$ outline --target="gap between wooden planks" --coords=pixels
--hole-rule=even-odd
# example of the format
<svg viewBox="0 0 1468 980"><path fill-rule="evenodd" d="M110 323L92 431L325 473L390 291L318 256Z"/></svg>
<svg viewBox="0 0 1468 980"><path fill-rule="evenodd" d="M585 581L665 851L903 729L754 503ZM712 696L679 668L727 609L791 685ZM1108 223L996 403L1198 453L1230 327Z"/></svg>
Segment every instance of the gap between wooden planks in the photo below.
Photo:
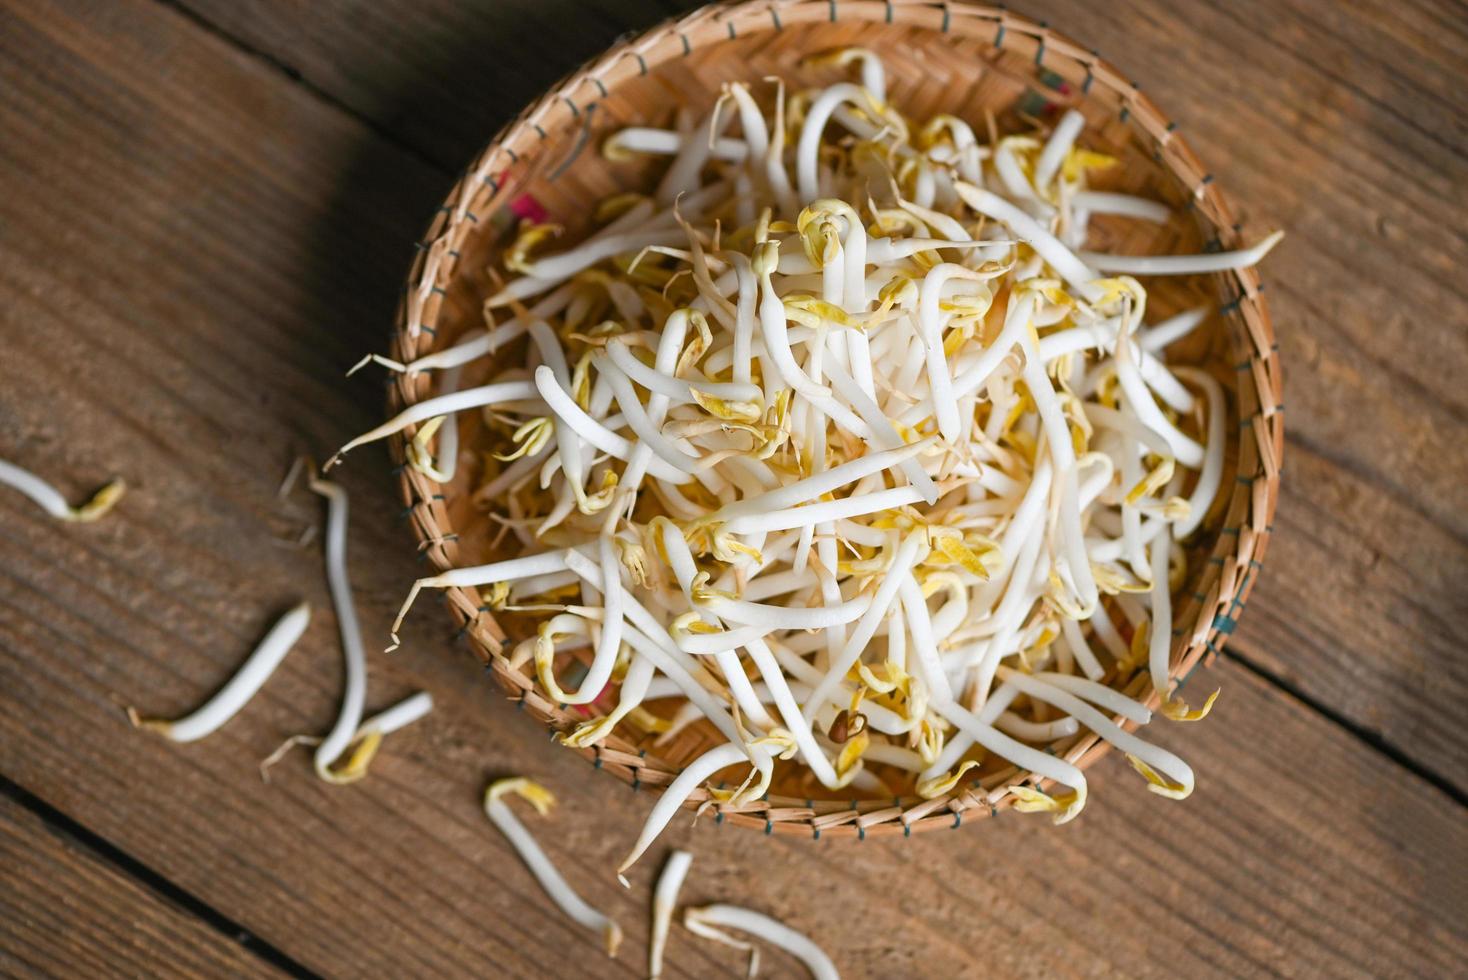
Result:
<svg viewBox="0 0 1468 980"><path fill-rule="evenodd" d="M1468 789L1468 731L1456 723L1456 706L1468 697L1468 663L1462 656L1468 619L1468 457L1459 447L1468 430L1468 407L1459 380L1468 370L1468 297L1459 272L1468 207L1457 189L1468 176L1468 109L1449 95L1468 66L1468 30L1422 6L1291 1L1285 16L1263 0L1229 4L1136 0L1100 6L1068 0L1038 0L1017 8L1071 34L1131 72L1176 120L1257 234L1281 226L1289 235L1263 268L1286 370L1287 454L1278 535L1238 636L1268 669L1464 794ZM217 30L290 66L331 99L456 172L506 119L572 64L603 49L619 31L649 26L664 14L658 4L527 0L478 4L447 0L377 3L371 18L342 18L328 5L300 6L272 0L246 8L223 0L181 0Z"/></svg>
<svg viewBox="0 0 1468 980"><path fill-rule="evenodd" d="M287 733L321 729L334 713L339 659L316 554L272 545L312 516L315 503L274 504L273 486L294 448L326 449L380 413L374 387L342 384L336 373L384 327L402 261L381 245L409 239L443 180L167 10L138 4L28 8L3 54L4 183L16 189L0 244L6 357L0 367L0 436L23 463L45 468L79 492L117 469L140 484L113 520L90 528L60 528L6 497L0 539L0 770L315 969L530 973L602 966L595 942L559 919L477 812L487 776L518 770L543 775L567 801L540 829L556 858L630 929L627 953L608 970L637 970L650 861L629 895L607 873L647 811L643 800L551 745L443 642L449 630L430 607L418 614L405 656L373 659L374 705L426 683L443 704L421 729L392 739L368 784L343 791L315 784L299 757L262 789L253 763ZM775 841L706 826L674 835L699 853L687 897L744 901L785 915L832 947L855 976L914 972L1039 974L1385 970L1404 961L1449 967L1464 951L1461 886L1437 872L1465 859L1460 810L1274 690L1229 665L1193 681L1226 686L1215 723L1162 731L1199 768L1202 790L1181 806L1153 797L1115 760L1097 769L1095 805L1070 829L1018 817L898 846ZM164 712L185 707L224 676L279 609L298 593L311 596L323 614L260 702L211 742L181 750L125 729L114 696ZM379 457L366 456L344 474L354 492L353 563L368 635L381 636L414 566ZM737 967L737 957L677 935L672 964L687 975ZM819 903L821 895L898 894L888 903Z"/></svg>
<svg viewBox="0 0 1468 980"><path fill-rule="evenodd" d="M130 877L109 866L8 797L0 796L0 971L9 976L33 975L188 977L192 976L281 977L282 973L232 940L207 927L200 919L152 895Z"/></svg>

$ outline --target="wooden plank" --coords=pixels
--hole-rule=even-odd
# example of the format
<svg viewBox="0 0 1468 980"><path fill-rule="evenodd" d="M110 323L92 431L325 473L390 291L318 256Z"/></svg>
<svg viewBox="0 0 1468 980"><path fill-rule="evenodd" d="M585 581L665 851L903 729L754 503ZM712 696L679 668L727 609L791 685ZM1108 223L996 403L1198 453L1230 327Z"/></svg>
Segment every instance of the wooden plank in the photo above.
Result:
<svg viewBox="0 0 1468 980"><path fill-rule="evenodd" d="M212 26L279 61L309 84L409 144L444 167L457 173L493 132L576 65L603 52L623 33L642 30L692 7L677 0L619 0L615 3L588 3L575 0L494 0L476 3L436 0L408 4L374 3L345 16L341 5L268 3L249 6L210 1L181 4Z"/></svg>
<svg viewBox="0 0 1468 980"><path fill-rule="evenodd" d="M262 788L254 764L285 735L329 725L339 693L339 656L316 552L277 545L315 515L315 503L274 501L274 484L295 449L326 450L380 414L375 385L342 383L338 371L385 326L409 241L442 178L167 8L141 1L109 4L28 4L12 12L0 46L0 181L10 193L1 238L0 446L79 494L114 471L133 479L135 491L105 523L60 527L11 495L0 497L0 770L309 967L330 974L640 972L650 864L638 868L628 893L610 875L649 804L557 747L477 676L430 604L413 619L401 654L372 658L372 705L425 685L441 705L423 724L391 738L366 783L343 789L317 784L298 755ZM687 898L732 900L778 912L828 945L853 975L972 975L1379 974L1407 968L1446 972L1468 952L1462 884L1441 873L1468 858L1460 808L1236 666L1215 672L1227 690L1210 723L1158 731L1201 772L1200 792L1183 805L1153 797L1114 759L1096 770L1093 808L1065 829L1023 816L913 841L787 841L705 823L670 835L699 854ZM555 913L478 810L483 782L510 771L542 776L564 804L533 827L589 900L619 917L630 934L621 960L605 965L593 940ZM322 612L258 701L210 741L180 748L125 728L120 700L163 713L183 710L225 677L280 609L303 594ZM408 580L416 574L381 454L358 453L342 474L353 494L353 567L366 634L381 638ZM677 933L671 953L673 977L736 967L737 956Z"/></svg>
<svg viewBox="0 0 1468 980"><path fill-rule="evenodd" d="M1468 639L1462 581L1468 566L1468 456L1457 448L1468 425L1468 401L1458 380L1468 369L1468 295L1459 273L1468 208L1457 189L1468 172L1468 113L1453 95L1468 59L1464 20L1423 5L1290 3L1283 17L1272 4L1158 3L1148 0L1101 6L1068 0L1036 0L1024 9L1099 49L1136 78L1176 121L1257 231L1283 226L1290 235L1263 269L1286 368L1288 457L1280 522L1288 539L1272 548L1262 583L1236 637L1240 646L1322 702L1460 788L1468 787L1468 733L1447 721L1468 692L1468 676L1457 653ZM525 82L559 74L620 28L656 19L647 3L601 4L375 4L370 18L343 18L332 6L269 2L245 8L220 0L183 0L200 17L284 62L378 125L455 169L537 89ZM1345 494L1369 498L1351 511L1363 523L1348 529L1319 503ZM539 39L547 15L560 25L548 35L566 43L549 54ZM476 103L448 93L496 92L496 99ZM1317 587L1323 568L1338 587Z"/></svg>
<svg viewBox="0 0 1468 980"><path fill-rule="evenodd" d="M11 977L37 976L262 977L282 975L273 967L189 914L168 903L108 865L8 798L0 798L0 972Z"/></svg>

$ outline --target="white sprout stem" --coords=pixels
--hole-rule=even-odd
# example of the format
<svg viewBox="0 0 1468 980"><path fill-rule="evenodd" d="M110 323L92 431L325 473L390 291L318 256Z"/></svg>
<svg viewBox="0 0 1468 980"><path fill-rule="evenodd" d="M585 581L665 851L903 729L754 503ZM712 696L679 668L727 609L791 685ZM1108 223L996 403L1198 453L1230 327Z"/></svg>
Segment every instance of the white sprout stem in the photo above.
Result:
<svg viewBox="0 0 1468 980"><path fill-rule="evenodd" d="M1087 301L1094 302L1101 296L1100 290L1092 282L1098 277L1082 256L1078 256L1028 214L992 192L959 181L955 187L961 199L974 210L1007 226L1013 234L1027 243Z"/></svg>
<svg viewBox="0 0 1468 980"><path fill-rule="evenodd" d="M1177 372L1179 376L1203 388L1205 393L1208 417L1206 421L1207 431L1203 462L1196 484L1188 499L1188 514L1174 524L1173 535L1180 540L1185 539L1200 526L1211 508L1220 486L1224 462L1226 411L1225 397L1221 385L1205 371L1191 368L1179 368Z"/></svg>
<svg viewBox="0 0 1468 980"><path fill-rule="evenodd" d="M379 440L400 431L410 425L426 421L434 417L448 415L465 410L510 402L538 398L535 386L530 381L511 381L491 384L428 399L411 406L381 425L351 440L340 448L332 459L335 460L361 445Z"/></svg>
<svg viewBox="0 0 1468 980"><path fill-rule="evenodd" d="M1172 641L1172 605L1168 571L1171 536L1164 525L1163 531L1150 543L1152 587L1150 594L1152 619L1149 640L1149 670L1154 688L1164 705L1171 697L1170 656Z"/></svg>
<svg viewBox="0 0 1468 980"><path fill-rule="evenodd" d="M100 490L84 504L74 508L56 488L33 473L7 461L0 460L0 484L13 488L40 506L49 515L60 520L83 523L95 521L109 511L125 491L125 483L120 479L115 479Z"/></svg>
<svg viewBox="0 0 1468 980"><path fill-rule="evenodd" d="M1047 722L1035 722L1021 717L1011 712L1000 713L993 726L1000 731L1016 738L1034 742L1048 742L1074 735L1079 731L1079 724L1072 718L1062 718Z"/></svg>
<svg viewBox="0 0 1468 980"><path fill-rule="evenodd" d="M560 692L562 701L567 705L591 703L599 697L610 678L621 646L624 623L623 612L623 588L621 578L621 567L612 537L605 534L598 538L597 545L603 585L602 592L603 614L600 636L595 647L592 663L576 693Z"/></svg>
<svg viewBox="0 0 1468 980"><path fill-rule="evenodd" d="M237 671L214 696L188 715L173 721L138 718L135 712L128 712L136 725L158 732L172 741L183 743L196 741L216 731L248 703L274 672L287 654L304 633L310 621L311 611L308 602L301 602L278 620Z"/></svg>
<svg viewBox="0 0 1468 980"><path fill-rule="evenodd" d="M314 752L313 765L318 777L336 783L341 777L331 768L352 744L362 717L366 694L367 668L364 646L347 570L346 552L349 506L347 492L340 485L320 479L311 479L309 489L327 499L328 511L325 538L325 558L328 584L337 618L344 660L345 683L340 712L334 725Z"/></svg>
<svg viewBox="0 0 1468 980"><path fill-rule="evenodd" d="M694 932L697 926L723 926L754 936L792 955L804 965L814 980L839 980L839 972L830 957L809 938L771 917L749 909L727 904L715 904L685 910L685 924Z"/></svg>
<svg viewBox="0 0 1468 980"><path fill-rule="evenodd" d="M717 398L732 401L751 401L762 397L760 389L753 384L712 382L702 379L685 379L674 375L672 365L665 369L661 365L650 367L640 361L620 340L611 340L606 347L611 364L633 381L652 392L678 404L687 404L695 401L693 394L694 389ZM676 344L673 349L674 363L678 352ZM660 343L659 358L661 362L662 347Z"/></svg>
<svg viewBox="0 0 1468 980"><path fill-rule="evenodd" d="M1181 799L1190 794L1194 785L1194 776L1190 767L1173 753L1147 742L1122 728L1095 708L1069 693L1017 670L1001 667L999 673L1002 679L1014 684L1019 690L1033 699L1043 701L1070 715L1097 735L1128 755L1136 758L1157 772L1176 781L1177 786L1165 786L1149 781L1149 788L1155 792Z"/></svg>
<svg viewBox="0 0 1468 980"><path fill-rule="evenodd" d="M634 447L627 439L612 432L581 409L558 382L551 368L543 365L536 369L535 386L554 415L579 437L604 452L624 461L630 460ZM648 472L655 477L676 484L685 484L692 481L693 476L673 466L665 460L655 456L649 461ZM563 465L566 453L562 451Z"/></svg>
<svg viewBox="0 0 1468 980"><path fill-rule="evenodd" d="M870 600L864 596L832 606L816 606L805 608L794 608L753 602L716 595L709 598L704 604L721 618L739 625L756 626L771 630L826 630L855 621L869 608Z"/></svg>
<svg viewBox="0 0 1468 980"><path fill-rule="evenodd" d="M659 875L652 899L652 920L649 945L649 980L658 980L662 975L663 956L678 896L694 857L689 852L675 849L668 856Z"/></svg>
<svg viewBox="0 0 1468 980"><path fill-rule="evenodd" d="M724 525L727 531L738 534L746 534L794 529L867 515L921 502L925 499L921 492L913 486L904 486L873 493L736 517Z"/></svg>
<svg viewBox="0 0 1468 980"><path fill-rule="evenodd" d="M773 722L756 696L735 651L745 640L744 636L733 637L729 631L711 636L694 634L677 639L679 647L685 651L711 654L723 674L733 700L756 725L766 728L773 727ZM662 542L670 564L685 596L692 603L692 591L697 572L693 556L682 534L670 521L662 525ZM699 608L700 617L712 626L721 626L718 618L706 609ZM718 641L721 637L734 641L706 647L696 641ZM757 639L763 633L754 631L748 638Z"/></svg>
<svg viewBox="0 0 1468 980"><path fill-rule="evenodd" d="M656 198L663 206L674 206L681 195L697 190L700 172L705 166L728 119L715 111L694 127L673 160L656 190Z"/></svg>
<svg viewBox="0 0 1468 980"><path fill-rule="evenodd" d="M592 362L598 365L602 376L608 380L618 405L631 428L642 444L647 445L659 460L678 471L692 475L697 469L697 458L682 451L663 435L658 426L648 415L626 374L621 371L608 358ZM629 457L635 454L635 446Z"/></svg>
<svg viewBox="0 0 1468 980"><path fill-rule="evenodd" d="M1094 214L1106 214L1135 218L1163 225L1170 219L1172 212L1168 206L1159 202L1123 193L1088 191L1079 191L1071 198L1072 208Z"/></svg>
<svg viewBox="0 0 1468 980"><path fill-rule="evenodd" d="M731 520L736 517L760 513L797 506L869 475L886 471L900 465L903 460L913 457L933 443L931 438L897 448L868 454L820 473L769 491L757 497L747 498L726 506L708 517L711 523Z"/></svg>
<svg viewBox="0 0 1468 980"><path fill-rule="evenodd" d="M560 314L570 303L575 293L574 284L567 284L549 294L529 309L527 316L518 316L487 328L443 350L434 352L405 364L388 366L395 370L412 374L435 369L445 369L462 366L498 350L523 335L531 322Z"/></svg>
<svg viewBox="0 0 1468 980"><path fill-rule="evenodd" d="M544 814L553 800L547 792L529 780L511 779L496 781L485 793L484 808L488 819L501 831L547 895L566 915L581 926L603 935L608 956L614 956L622 938L621 928L606 915L593 908L574 891L535 839L501 798L506 792L518 792L525 796Z"/></svg>
<svg viewBox="0 0 1468 980"><path fill-rule="evenodd" d="M825 127L838 106L847 103L859 106L872 104L873 95L860 85L849 83L839 83L824 90L809 107L803 122L796 149L796 186L801 200L809 202L821 197L817 174L818 152Z"/></svg>
<svg viewBox="0 0 1468 980"><path fill-rule="evenodd" d="M823 786L832 789L840 788L845 781L840 778L814 738L810 722L806 719L769 646L761 640L748 641L745 646L765 683L766 690L795 742L800 755Z"/></svg>
<svg viewBox="0 0 1468 980"><path fill-rule="evenodd" d="M420 591L425 588L444 588L482 586L555 573L568 569L566 550L555 550L492 563L457 569L415 581L391 628L392 644L389 650L398 646L398 630Z"/></svg>
<svg viewBox="0 0 1468 980"><path fill-rule="evenodd" d="M1139 346L1145 351L1155 353L1180 340L1189 335L1207 319L1211 309L1202 307L1183 312L1139 333L1136 339Z"/></svg>
<svg viewBox="0 0 1468 980"><path fill-rule="evenodd" d="M620 875L631 867L661 833L688 798L718 771L748 760L748 750L742 745L730 742L709 750L690 762L660 794L629 854L623 860L617 870Z"/></svg>
<svg viewBox="0 0 1468 980"><path fill-rule="evenodd" d="M358 728L353 741L357 741L367 734L375 733L385 736L401 729L423 718L433 710L434 702L431 693L421 690L386 709L365 719Z"/></svg>
<svg viewBox="0 0 1468 980"><path fill-rule="evenodd" d="M958 442L960 424L956 398L953 393L953 381L946 359L940 320L939 303L945 283L954 278L980 278L979 274L963 266L951 263L943 263L932 268L926 275L920 288L919 315L918 321L927 359L927 366L931 395L939 430L945 440L951 443Z"/></svg>
<svg viewBox="0 0 1468 980"><path fill-rule="evenodd" d="M1048 779L1071 788L1077 795L1077 801L1057 815L1056 822L1063 823L1073 818L1083 804L1087 788L1086 779L1079 769L1072 764L1019 742L988 725L981 723L975 715L955 702L934 702L933 707L939 715L953 724L980 746L1014 764L1028 769L1043 779ZM1013 672L1001 667L1006 680Z"/></svg>
<svg viewBox="0 0 1468 980"><path fill-rule="evenodd" d="M849 376L836 365L832 364L827 366L827 375L838 392L850 403L870 429L871 439L880 450L900 449L906 443L864 387ZM918 491L922 500L929 504L937 503L939 495L937 486L923 468L920 460L912 456L899 465L912 487ZM852 348L853 355L858 349Z"/></svg>
<svg viewBox="0 0 1468 980"><path fill-rule="evenodd" d="M649 127L626 127L615 134L608 140L608 148L617 151L655 155L674 155L680 153L690 140L700 139L699 133L681 133L676 131ZM717 137L709 155L714 159L730 162L743 162L749 154L749 147L744 140L726 137Z"/></svg>
<svg viewBox="0 0 1468 980"><path fill-rule="evenodd" d="M1086 327L1077 327L1051 334L1041 339L1038 348L1039 359L1047 363L1066 354L1088 349L1097 349L1114 354L1117 332L1103 323ZM1191 411L1195 401L1192 395L1163 363L1145 349L1140 349L1139 368L1143 379L1171 408L1184 413Z"/></svg>
<svg viewBox="0 0 1468 980"><path fill-rule="evenodd" d="M1246 269L1255 265L1283 238L1283 232L1276 231L1254 246L1244 250L1188 255L1162 256L1127 256L1088 252L1080 252L1080 259L1101 271L1134 275L1190 275Z"/></svg>
<svg viewBox="0 0 1468 980"><path fill-rule="evenodd" d="M1137 361L1133 359L1134 347L1128 326L1124 325L1117 337L1115 359L1116 373L1128 405L1144 426L1161 436L1167 443L1178 462L1195 469L1203 463L1204 450L1195 440L1183 433L1162 413L1141 375Z"/></svg>
<svg viewBox="0 0 1468 980"><path fill-rule="evenodd" d="M1061 616L1060 623L1064 642L1087 678L1094 681L1102 678L1105 672L1084 638L1079 622L1066 616Z"/></svg>
<svg viewBox="0 0 1468 980"><path fill-rule="evenodd" d="M1041 191L1048 187L1074 144L1085 124L1085 117L1078 111L1070 108L1062 117L1055 127L1049 139L1044 146L1035 164L1034 173L1034 186Z"/></svg>
<svg viewBox="0 0 1468 980"><path fill-rule="evenodd" d="M949 701L952 697L952 691L938 654L937 645L931 620L921 588L914 577L909 573L898 577L903 612L908 628L911 652L915 654L920 677L927 685L931 695L936 701Z"/></svg>
<svg viewBox="0 0 1468 980"><path fill-rule="evenodd" d="M1089 702L1139 724L1147 724L1151 719L1151 711L1144 705L1104 684L1071 675L1054 672L1036 672L1033 676L1046 683L1080 697Z"/></svg>
<svg viewBox="0 0 1468 980"><path fill-rule="evenodd" d="M624 627L624 641L638 653L650 660L656 668L678 684L684 696L696 705L703 715L731 741L743 744L738 727L722 704L698 680L694 671L707 678L707 673L695 664L684 664L682 653L667 632L632 595L624 595L628 625ZM567 555L568 565L581 577L600 591L602 581L599 567L574 551Z"/></svg>

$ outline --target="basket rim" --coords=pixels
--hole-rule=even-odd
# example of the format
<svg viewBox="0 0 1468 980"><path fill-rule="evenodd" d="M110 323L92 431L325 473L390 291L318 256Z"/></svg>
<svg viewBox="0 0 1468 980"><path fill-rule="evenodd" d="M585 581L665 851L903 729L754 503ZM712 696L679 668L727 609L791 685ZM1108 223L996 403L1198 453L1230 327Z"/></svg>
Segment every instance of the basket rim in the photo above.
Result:
<svg viewBox="0 0 1468 980"><path fill-rule="evenodd" d="M626 37L548 89L495 135L455 183L418 246L397 316L392 355L404 362L432 350L443 297L457 267L460 246L496 208L508 202L548 135L587 125L596 102L620 84L707 46L802 24L850 21L923 29L1034 57L1034 64L1078 86L1083 97L1114 99L1119 117L1188 193L1187 207L1221 249L1236 246L1242 230L1215 182L1172 123L1135 84L1096 53L1041 23L999 7L944 0L723 0ZM1190 630L1174 629L1170 671L1181 688L1199 663L1211 664L1230 636L1255 583L1273 527L1284 445L1281 364L1261 280L1253 268L1219 274L1232 297L1221 305L1235 362L1238 455L1235 481L1198 590L1181 598L1176 623L1192 624ZM1014 768L933 799L801 800L772 795L737 808L714 802L715 819L773 832L858 837L899 835L960 826L966 816L995 816L1016 800L1002 789L1015 784L1046 785L1026 770ZM473 589L446 589L446 603L487 670L518 704L555 731L576 720L535 688L534 678L511 668L503 649L504 634ZM441 485L403 465L411 429L393 437L389 448L419 548L438 571L456 567L456 536L449 532ZM637 788L666 786L680 769L612 734L599 745L572 750ZM1088 730L1070 738L1063 757L1084 769L1111 749ZM392 383L389 396L396 407L414 403L422 394L406 374ZM710 800L701 787L684 805L697 808ZM1125 686L1152 689L1143 670ZM1145 700L1154 709L1159 700L1153 691Z"/></svg>

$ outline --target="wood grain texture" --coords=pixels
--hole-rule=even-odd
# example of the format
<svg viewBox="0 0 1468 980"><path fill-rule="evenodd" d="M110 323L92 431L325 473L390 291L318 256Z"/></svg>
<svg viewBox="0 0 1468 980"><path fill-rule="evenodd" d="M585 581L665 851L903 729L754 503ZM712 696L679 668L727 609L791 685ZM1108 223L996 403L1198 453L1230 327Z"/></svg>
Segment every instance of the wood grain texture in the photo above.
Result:
<svg viewBox="0 0 1468 980"><path fill-rule="evenodd" d="M287 544L320 513L315 499L274 500L276 482L295 451L322 453L381 416L381 387L339 371L385 335L411 242L448 182L444 175L177 11L148 1L10 3L0 38L0 185L8 191L0 225L0 454L44 473L78 496L118 472L134 489L107 522L58 526L15 495L0 495L0 771L312 969L337 975L640 975L653 853L624 892L610 874L651 804L553 745L476 673L431 603L413 617L400 654L372 657L368 704L379 707L420 686L440 703L425 722L389 738L366 783L340 789L319 784L299 754L262 785L254 764L286 735L328 726L340 692L340 658L317 551ZM828 946L849 976L1374 975L1451 972L1468 957L1465 824L1457 804L1227 660L1189 684L1225 689L1208 723L1159 727L1157 737L1197 767L1201 789L1185 804L1156 798L1115 758L1095 769L1095 799L1080 820L1061 829L1019 814L926 839L884 842L777 840L707 822L669 835L697 853L686 899L735 901L778 913ZM1255 604L1263 608L1293 563L1302 603L1310 581L1365 566L1356 521L1412 514L1411 532L1374 531L1381 578L1424 605L1391 607L1406 628L1435 609L1404 546L1430 548L1448 588L1455 559L1434 512L1377 492L1379 476L1298 450L1290 463L1309 482L1339 488L1323 502L1341 525L1315 545L1315 497L1299 498ZM554 910L478 810L484 783L508 772L540 776L564 801L549 818L525 818L586 897L621 920L629 939L618 962ZM255 702L211 740L182 748L126 728L120 702L167 714L188 708L222 681L278 613L301 595L319 610L305 638ZM366 635L381 638L416 565L380 453L362 452L340 474L353 495L352 567ZM670 947L670 976L707 976L741 968L739 955L676 931ZM1317 674L1348 642L1366 677L1390 638L1318 635ZM1244 619L1283 662L1299 665L1289 639L1256 608ZM1312 622L1374 624L1373 612L1319 604ZM771 956L771 975L793 975L793 963ZM1441 696L1407 686L1402 704ZM1443 644L1462 627L1441 617Z"/></svg>
<svg viewBox="0 0 1468 980"><path fill-rule="evenodd" d="M1285 367L1287 432L1291 444L1278 521L1289 539L1272 545L1263 580L1235 638L1239 650L1461 789L1468 788L1468 733L1453 708L1467 696L1468 582L1468 398L1458 380L1468 369L1468 289L1459 271L1468 247L1468 206L1460 190L1468 174L1468 106L1452 93L1468 68L1468 21L1443 5L1348 4L1129 0L1104 6L1068 0L1033 0L1021 10L1096 48L1134 78L1176 120L1255 232L1284 227L1289 236L1263 267ZM649 24L661 14L650 2L603 5L577 2L377 4L370 18L343 17L340 5L181 0L220 29L276 56L358 113L457 171L500 124L594 44L623 25ZM553 16L563 56L547 65L542 22Z"/></svg>
<svg viewBox="0 0 1468 980"><path fill-rule="evenodd" d="M0 798L0 972L7 976L168 977L212 976L275 977L283 975L188 913L165 902L45 824L42 820L7 798Z"/></svg>

